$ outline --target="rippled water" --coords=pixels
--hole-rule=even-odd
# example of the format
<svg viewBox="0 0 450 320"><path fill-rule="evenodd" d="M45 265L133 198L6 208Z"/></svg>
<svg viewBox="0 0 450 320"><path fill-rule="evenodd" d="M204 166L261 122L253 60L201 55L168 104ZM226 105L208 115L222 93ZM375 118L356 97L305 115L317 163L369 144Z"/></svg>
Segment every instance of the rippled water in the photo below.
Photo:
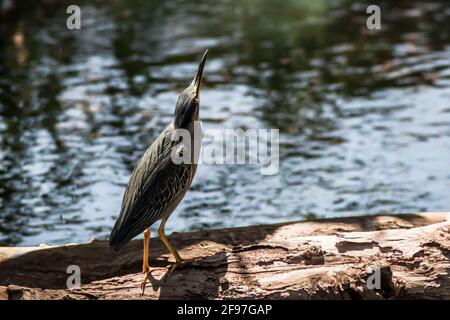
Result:
<svg viewBox="0 0 450 320"><path fill-rule="evenodd" d="M79 2L82 10L82 31L70 31L65 28L67 2L53 1L19 2L1 14L0 109L0 245L58 244L107 237L120 208L122 194L135 163L150 143L171 120L178 92L189 83L204 48L210 49L201 100L201 116L204 128L280 128L280 174L262 177L256 166L200 166L191 189L168 223L168 232L236 226L345 215L450 210L450 7L444 2L387 1L382 3L382 31L368 31L365 26L366 5L353 1L274 1L270 0L168 1L120 0L111 2Z"/></svg>

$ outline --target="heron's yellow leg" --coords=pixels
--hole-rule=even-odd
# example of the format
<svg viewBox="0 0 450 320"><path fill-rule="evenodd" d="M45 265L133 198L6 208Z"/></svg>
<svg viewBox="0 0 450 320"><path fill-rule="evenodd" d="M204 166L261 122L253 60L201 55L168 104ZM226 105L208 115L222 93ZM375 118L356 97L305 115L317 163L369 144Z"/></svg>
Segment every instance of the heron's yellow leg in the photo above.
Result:
<svg viewBox="0 0 450 320"><path fill-rule="evenodd" d="M160 225L159 230L158 228L158 233L161 240L165 245L170 252L174 257L176 261L174 265L172 267L167 275L169 275L173 272L176 267L181 265L183 264L183 260L178 253L172 246L169 242L165 234L165 229L164 231L166 220L167 222L167 218L163 218Z"/></svg>
<svg viewBox="0 0 450 320"><path fill-rule="evenodd" d="M142 271L145 275L143 280L141 284L142 294L144 294L146 284L150 273L150 269L148 261L149 257L149 247L150 233L150 229L146 229L144 232L144 243L143 262L143 266Z"/></svg>

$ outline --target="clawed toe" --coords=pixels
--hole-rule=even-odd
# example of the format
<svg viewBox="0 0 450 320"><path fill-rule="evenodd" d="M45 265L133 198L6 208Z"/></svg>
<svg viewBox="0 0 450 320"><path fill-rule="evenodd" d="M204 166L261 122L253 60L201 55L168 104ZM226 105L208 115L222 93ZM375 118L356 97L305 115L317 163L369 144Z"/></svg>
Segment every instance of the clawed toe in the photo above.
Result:
<svg viewBox="0 0 450 320"><path fill-rule="evenodd" d="M168 265L167 268L169 269L165 275L163 280L167 280L168 277L172 275L176 268L177 269L181 269L187 266L193 260L180 260L182 261L178 261L171 265Z"/></svg>
<svg viewBox="0 0 450 320"><path fill-rule="evenodd" d="M146 284L148 280L150 274L150 270L145 270L147 271L143 271L144 275L144 278L142 282L141 283L140 287L142 291L142 295L144 295L145 292Z"/></svg>

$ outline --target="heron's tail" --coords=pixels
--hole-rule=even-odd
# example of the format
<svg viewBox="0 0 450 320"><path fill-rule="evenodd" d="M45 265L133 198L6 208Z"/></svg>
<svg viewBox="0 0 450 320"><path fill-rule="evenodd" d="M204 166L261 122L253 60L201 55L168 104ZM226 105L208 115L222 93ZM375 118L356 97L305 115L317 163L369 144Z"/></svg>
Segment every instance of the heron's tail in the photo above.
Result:
<svg viewBox="0 0 450 320"><path fill-rule="evenodd" d="M110 247L111 247L113 251L117 252L118 251L135 236L131 234L130 229L120 225L120 220L118 220L115 224L110 235L109 240Z"/></svg>

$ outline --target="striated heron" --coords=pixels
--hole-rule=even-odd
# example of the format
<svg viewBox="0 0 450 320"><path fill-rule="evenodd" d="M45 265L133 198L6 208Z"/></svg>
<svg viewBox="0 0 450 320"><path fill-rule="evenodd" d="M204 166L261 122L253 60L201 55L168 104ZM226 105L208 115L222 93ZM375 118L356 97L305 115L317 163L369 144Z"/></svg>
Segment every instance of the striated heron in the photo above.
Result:
<svg viewBox="0 0 450 320"><path fill-rule="evenodd" d="M134 169L124 194L120 214L112 230L109 240L114 251L118 251L129 241L143 231L144 235L143 272L145 274L141 286L143 294L150 272L148 261L149 253L150 226L157 221L161 220L158 232L160 238L175 259L175 263L168 272L167 276L171 274L176 267L183 264L183 260L169 242L165 234L165 225L168 218L183 198L191 184L197 168L196 159L198 160L199 148L190 152L190 160L177 164L172 158L172 148L179 148L180 143L173 138L176 130L183 129L188 131L191 139L190 143L185 145L193 146L201 137L201 132L194 130L194 122L199 120L199 97L202 75L208 50L206 50L200 63L196 74L190 85L179 95L176 105L174 119L145 152Z"/></svg>

